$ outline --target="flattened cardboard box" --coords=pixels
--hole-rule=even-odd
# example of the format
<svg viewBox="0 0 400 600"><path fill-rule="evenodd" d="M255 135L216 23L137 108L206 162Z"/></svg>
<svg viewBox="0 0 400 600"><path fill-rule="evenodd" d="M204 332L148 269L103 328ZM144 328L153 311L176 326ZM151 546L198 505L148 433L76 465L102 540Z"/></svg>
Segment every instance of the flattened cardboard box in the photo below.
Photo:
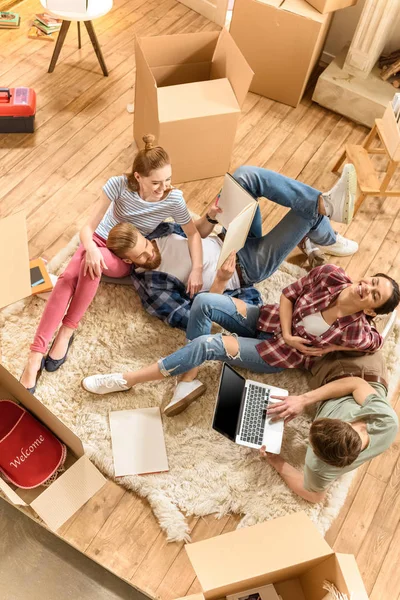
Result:
<svg viewBox="0 0 400 600"><path fill-rule="evenodd" d="M335 553L319 533L305 513L297 513L251 527L238 530L186 546L186 550L202 589L202 594L186 597L186 600L215 600L250 589L269 584L273 584L283 600L321 600L327 595L322 586L325 579L334 583L339 590L353 600L369 600L355 560L353 555Z"/></svg>
<svg viewBox="0 0 400 600"><path fill-rule="evenodd" d="M135 46L136 68L134 135L137 146L143 147L142 137L148 133L155 134L158 143L166 149L171 158L173 183L212 177L225 174L229 169L238 120L253 75L252 71L227 30L222 31L137 38Z"/></svg>
<svg viewBox="0 0 400 600"><path fill-rule="evenodd" d="M355 6L359 0L307 0L309 4L322 13L327 13L352 6Z"/></svg>
<svg viewBox="0 0 400 600"><path fill-rule="evenodd" d="M67 446L68 450L64 473L58 476L56 480L46 488L42 486L31 490L23 490L7 483L0 476L0 490L13 504L24 506L30 506L51 530L55 531L61 526L106 483L106 479L90 461L84 453L83 445L79 438L38 400L23 387L4 367L0 364L0 398L17 401L33 414Z"/></svg>
<svg viewBox="0 0 400 600"><path fill-rule="evenodd" d="M277 101L296 107L301 100L311 73L320 56L331 19L331 14L321 14L304 0L235 0L230 30L233 38L254 72L254 77L249 90Z"/></svg>

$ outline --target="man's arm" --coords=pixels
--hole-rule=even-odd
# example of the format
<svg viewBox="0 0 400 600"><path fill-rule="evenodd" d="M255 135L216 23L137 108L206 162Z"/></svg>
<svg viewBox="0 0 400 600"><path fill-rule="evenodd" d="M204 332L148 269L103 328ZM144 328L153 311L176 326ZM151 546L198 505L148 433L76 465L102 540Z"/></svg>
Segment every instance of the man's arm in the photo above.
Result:
<svg viewBox="0 0 400 600"><path fill-rule="evenodd" d="M265 452L265 447L263 446L260 451L261 454L266 457L269 463L279 474L291 490L299 496L308 501L314 503L319 503L324 499L326 491L316 492L307 490L304 486L304 478L303 473L299 471L284 460L280 455L270 454Z"/></svg>
<svg viewBox="0 0 400 600"><path fill-rule="evenodd" d="M233 250L231 253L218 270L215 277L214 281L209 291L210 293L223 294L224 291L228 282L232 277L236 267L236 254Z"/></svg>
<svg viewBox="0 0 400 600"><path fill-rule="evenodd" d="M353 395L354 399L358 404L362 405L370 394L376 393L374 389L368 382L361 378L357 377L344 377L344 378L333 381L316 389L297 396L277 397L281 402L269 406L267 413L274 421L284 419L286 423L293 419L305 409L305 407L316 403L339 398L349 395Z"/></svg>

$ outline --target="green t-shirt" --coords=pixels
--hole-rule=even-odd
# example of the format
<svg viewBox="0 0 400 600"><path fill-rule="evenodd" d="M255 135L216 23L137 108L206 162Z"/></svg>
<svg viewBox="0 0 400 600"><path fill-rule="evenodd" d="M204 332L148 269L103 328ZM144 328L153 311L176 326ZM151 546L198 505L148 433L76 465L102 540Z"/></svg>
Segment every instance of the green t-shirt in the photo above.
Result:
<svg viewBox="0 0 400 600"><path fill-rule="evenodd" d="M367 425L367 431L369 435L369 444L351 465L342 468L329 465L317 457L310 446L307 448L304 473L304 486L306 490L318 492L325 490L329 485L341 475L357 468L362 464L385 451L392 443L396 436L398 428L398 418L388 401L385 387L378 383L370 383L376 392L367 397L363 405L359 405L354 399L352 395L326 401L320 404L315 418L325 418L340 419L347 422L364 421Z"/></svg>

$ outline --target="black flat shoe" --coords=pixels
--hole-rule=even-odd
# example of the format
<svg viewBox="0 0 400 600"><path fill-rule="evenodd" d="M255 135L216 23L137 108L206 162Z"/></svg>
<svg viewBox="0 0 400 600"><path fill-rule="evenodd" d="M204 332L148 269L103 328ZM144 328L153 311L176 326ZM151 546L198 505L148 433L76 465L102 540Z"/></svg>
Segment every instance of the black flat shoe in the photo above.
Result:
<svg viewBox="0 0 400 600"><path fill-rule="evenodd" d="M42 358L40 367L38 371L37 370L36 380L34 386L30 388L26 388L29 393L34 394L39 379L41 375L45 365L45 357L43 356Z"/></svg>
<svg viewBox="0 0 400 600"><path fill-rule="evenodd" d="M66 361L69 350L74 338L74 333L69 340L67 350L64 356L60 359L54 359L49 356L52 347L54 343L54 341L50 349L49 353L45 359L45 364L44 364L46 371L50 372L54 372L60 368L65 362Z"/></svg>

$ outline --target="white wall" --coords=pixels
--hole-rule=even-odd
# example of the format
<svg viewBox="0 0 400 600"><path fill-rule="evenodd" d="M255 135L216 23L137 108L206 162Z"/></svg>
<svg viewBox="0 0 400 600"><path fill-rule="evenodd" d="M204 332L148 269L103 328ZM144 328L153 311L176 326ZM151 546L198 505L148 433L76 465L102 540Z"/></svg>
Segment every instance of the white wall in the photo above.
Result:
<svg viewBox="0 0 400 600"><path fill-rule="evenodd" d="M337 55L346 44L349 44L353 36L360 16L366 0L358 0L357 5L336 12L333 17L331 27L325 45L322 59L327 60ZM393 26L392 34L390 35L384 51L391 52L400 48L400 13L397 21Z"/></svg>

